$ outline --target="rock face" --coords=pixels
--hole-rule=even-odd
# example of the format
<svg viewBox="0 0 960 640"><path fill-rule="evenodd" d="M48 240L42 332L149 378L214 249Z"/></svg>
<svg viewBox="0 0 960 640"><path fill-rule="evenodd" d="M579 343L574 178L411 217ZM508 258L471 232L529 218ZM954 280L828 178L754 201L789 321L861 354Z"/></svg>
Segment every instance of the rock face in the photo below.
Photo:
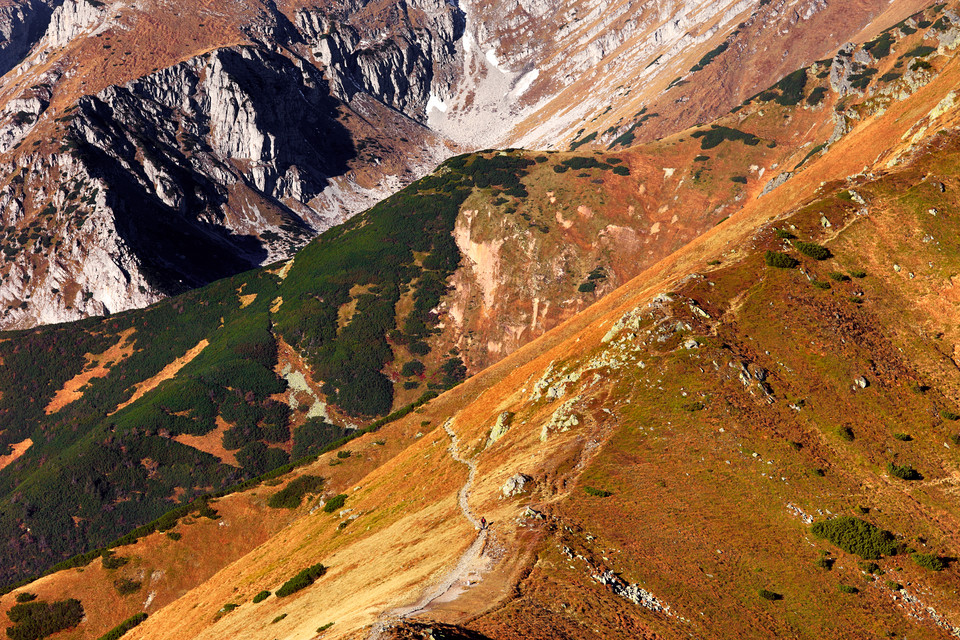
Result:
<svg viewBox="0 0 960 640"><path fill-rule="evenodd" d="M528 485L532 482L532 478L526 474L518 473L508 479L504 484L501 490L502 495L506 498L513 497L529 491Z"/></svg>
<svg viewBox="0 0 960 640"><path fill-rule="evenodd" d="M0 6L0 75L4 74L20 63L34 45L45 34L55 7L58 3L54 0L22 0Z"/></svg>
<svg viewBox="0 0 960 640"><path fill-rule="evenodd" d="M378 14L326 13L319 9L297 11L295 21L307 43L326 69L334 94L344 101L349 101L359 92L364 92L412 118L425 123L427 116L427 107L435 86L440 90L448 90L460 77L461 60L459 42L463 35L465 16L454 4L438 0L402 0L391 4ZM390 36L384 37L379 25L390 25ZM411 15L418 19L414 25Z"/></svg>
<svg viewBox="0 0 960 640"><path fill-rule="evenodd" d="M658 0L642 3L589 0L476 0L460 3L441 0L352 1L318 6L295 0L282 3L238 1L230 12L200 11L184 0L145 0L135 3L82 0L16 0L0 7L0 150L0 251L0 328L19 328L132 308L240 270L288 257L311 237L377 202L459 151L494 146L568 147L577 130L599 143L647 138L727 111L752 90L809 61L822 57L869 22L882 0L860 0L856 11L843 10L854 0L828 4L820 1L754 3L746 0ZM490 345L490 353L504 355L559 317L544 275L529 309L508 320L501 345ZM488 303L512 264L502 256L513 248L498 238L461 238L477 267L478 285ZM601 231L603 245L637 244L641 239L620 224ZM716 83L734 55L738 69L755 69L747 83ZM727 48L717 62L693 74L690 64L721 42ZM835 45L809 34L829 19ZM555 259L555 269L572 259L573 250ZM649 126L634 121L650 105ZM749 63L778 53L775 65Z"/></svg>
<svg viewBox="0 0 960 640"><path fill-rule="evenodd" d="M258 35L275 39L273 43L220 48L120 85L113 85L50 113L52 94L67 73L55 63L36 77L38 82L5 104L0 116L0 149L18 157L0 165L0 175L8 178L0 191L1 246L5 256L0 284L0 328L18 328L135 308L246 269L288 257L314 235L346 219L433 167L451 151L426 129L397 111L422 112L432 71L430 34L408 32L406 61L394 68L377 63L356 78L375 95L353 85L334 96L320 67L280 44L302 49L299 33L279 20L265 21ZM68 2L51 12L41 46L58 47L74 39L103 33L103 8L84 2ZM447 15L445 35L453 37L453 9ZM20 67L28 72L37 62L32 58ZM383 168L370 176L369 165Z"/></svg>

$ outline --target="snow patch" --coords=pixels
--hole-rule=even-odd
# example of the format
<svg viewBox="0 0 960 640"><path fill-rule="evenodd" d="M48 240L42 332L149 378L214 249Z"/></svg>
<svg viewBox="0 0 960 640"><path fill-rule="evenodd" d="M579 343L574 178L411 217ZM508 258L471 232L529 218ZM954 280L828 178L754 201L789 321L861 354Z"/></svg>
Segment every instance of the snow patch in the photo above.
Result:
<svg viewBox="0 0 960 640"><path fill-rule="evenodd" d="M534 68L533 70L523 75L517 83L513 91L515 96L519 96L526 92L532 84L539 76L539 69Z"/></svg>
<svg viewBox="0 0 960 640"><path fill-rule="evenodd" d="M500 62L498 57L494 49L490 49L485 52L485 57L488 62L499 71L502 73L506 73L506 70L500 66Z"/></svg>
<svg viewBox="0 0 960 640"><path fill-rule="evenodd" d="M429 96L428 102L426 106L426 110L429 114L430 109L435 109L443 113L447 112L448 108L444 101L437 96L431 92Z"/></svg>

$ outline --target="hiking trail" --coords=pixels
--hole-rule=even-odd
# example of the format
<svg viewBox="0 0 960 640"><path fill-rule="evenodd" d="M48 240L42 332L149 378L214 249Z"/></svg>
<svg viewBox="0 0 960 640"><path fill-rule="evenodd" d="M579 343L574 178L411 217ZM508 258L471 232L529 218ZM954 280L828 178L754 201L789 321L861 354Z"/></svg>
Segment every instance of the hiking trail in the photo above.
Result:
<svg viewBox="0 0 960 640"><path fill-rule="evenodd" d="M458 504L463 515L478 531L477 537L467 550L463 553L454 567L444 575L438 584L427 590L415 603L386 611L379 617L368 636L368 640L378 640L386 629L394 622L411 617L426 610L431 604L447 595L455 597L459 594L460 582L465 587L474 584L468 577L475 573L479 577L485 563L481 561L486 545L488 529L481 528L480 521L471 511L469 505L470 494L476 471L476 463L472 460L461 458L458 452L458 437L451 427L453 420L449 419L442 426L452 441L448 450L453 460L467 466L469 470L468 477L458 494Z"/></svg>

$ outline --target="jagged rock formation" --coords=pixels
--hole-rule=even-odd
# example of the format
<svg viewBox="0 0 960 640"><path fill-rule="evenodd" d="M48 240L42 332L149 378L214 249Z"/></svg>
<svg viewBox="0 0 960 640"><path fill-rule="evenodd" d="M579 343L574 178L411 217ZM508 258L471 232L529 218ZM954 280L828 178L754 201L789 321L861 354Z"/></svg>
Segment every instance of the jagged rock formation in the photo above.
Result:
<svg viewBox="0 0 960 640"><path fill-rule="evenodd" d="M353 2L319 7L292 0L278 4L249 0L225 12L148 0L135 6L120 2L21 0L0 10L0 93L0 223L5 262L0 268L0 328L24 327L135 307L241 269L287 257L316 233L342 221L434 167L442 159L461 149L516 144L563 148L571 141L624 145L718 115L786 71L829 53L887 5L876 0L857 0L857 12L811 0L793 6L737 0L706 3L664 0L638 7L629 2L604 3L588 0L448 3L441 0L406 0L395 3ZM102 201L54 202L51 198L65 176L105 192ZM749 79L733 84L716 79L732 65L751 69ZM101 259L91 244L104 235L115 239ZM833 41L811 33L829 19ZM916 0L899 0L888 14L909 10ZM86 217L88 226L61 226L73 216Z"/></svg>
<svg viewBox="0 0 960 640"><path fill-rule="evenodd" d="M57 0L22 0L18 2L6 3L0 7L0 75L4 74L21 62L33 46L45 33Z"/></svg>

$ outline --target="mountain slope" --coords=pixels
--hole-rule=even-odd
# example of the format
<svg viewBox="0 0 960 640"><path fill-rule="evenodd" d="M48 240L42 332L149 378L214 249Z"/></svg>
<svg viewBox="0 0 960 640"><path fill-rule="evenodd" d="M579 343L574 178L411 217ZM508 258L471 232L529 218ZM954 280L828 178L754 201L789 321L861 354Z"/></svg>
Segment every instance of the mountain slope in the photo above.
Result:
<svg viewBox="0 0 960 640"><path fill-rule="evenodd" d="M438 398L331 453L293 472L325 477L320 497L302 504L287 528L212 576L179 586L193 589L162 609L131 595L110 616L90 617L70 634L91 638L144 607L151 614L129 637L312 637L330 622L324 637L361 637L384 623L382 634L415 638L436 622L464 637L880 636L949 637L960 619L956 595L958 386L952 278L955 272L956 161L960 154L955 88L958 70L951 50L953 6L916 18L917 25L866 44L884 67L854 67L862 49L842 53L833 63L808 70L808 81L825 72L846 95L805 85L796 105L785 104L795 81L758 97L730 117L744 119L740 136L709 145L733 129L706 128L677 135L713 157L751 147L738 139L773 123L793 135L785 114L811 114L808 98L816 92L843 109L843 134L791 151L790 176L760 197L740 198L741 210L581 312ZM326 258L319 242L281 272L261 272L190 295L215 307L205 311L171 300L151 312L173 305L224 326L172 383L185 384L190 365L206 384L222 381L227 365L263 382L245 362L264 357L256 336L272 313L281 329L287 302L309 276L321 283L338 270L307 268ZM415 248L421 268L441 272L444 242L456 221L465 185L487 179L505 194L537 172L537 160L513 152L460 158L394 202L413 201L407 215L438 211L441 224ZM42 579L36 590L50 600L75 596L88 571L104 586L83 595L90 610L105 611L98 593L113 594L106 571L68 569ZM855 527L852 517L892 534L873 536L873 549L832 543L820 522ZM251 600L320 561L327 574L291 596ZM329 236L344 241L373 236L389 204ZM376 289L352 293L355 313L395 299L383 280ZM81 352L123 354L127 338L94 336ZM168 538L147 532L136 548L119 546L116 553L149 554ZM229 499L259 504L273 491L268 484ZM349 283L309 286L340 296ZM250 387L251 399L263 404L269 387ZM470 517L493 523L479 538ZM262 507L268 523L287 513ZM200 422L170 406L168 417ZM821 121L815 132L829 134L831 121ZM390 248L385 257L411 268ZM175 335L179 324L157 322ZM209 398L229 406L222 391ZM287 294L275 312L277 290ZM894 54L880 55L887 39Z"/></svg>
<svg viewBox="0 0 960 640"><path fill-rule="evenodd" d="M441 169L344 226L329 231L285 265L240 275L138 313L9 336L0 349L6 367L0 400L8 459L0 473L6 491L0 518L8 543L4 550L6 581L28 576L70 556L97 547L183 503L316 452L377 416L420 402L508 354L682 246L761 193L774 189L766 198L797 197L792 184L811 184L806 177L817 158L845 158L862 168L863 151L850 152L844 135L867 114L881 114L895 96L905 100L950 69L957 30L940 7L921 17L925 30L882 36L904 54L876 56L885 73L859 62L873 44L801 71L804 81L783 82L712 125L614 155L492 152L454 158ZM912 145L869 146L882 163ZM78 487L76 496L59 492L64 481ZM943 55L923 43L937 40ZM842 121L835 118L836 104L845 109ZM832 179L855 171L836 169Z"/></svg>
<svg viewBox="0 0 960 640"><path fill-rule="evenodd" d="M826 55L861 30L876 30L920 8L916 0L824 2L747 2L567 3L437 2L316 4L244 1L225 11L212 2L196 10L194 4L19 0L0 15L0 29L17 35L3 41L0 88L0 209L4 234L0 326L15 329L139 308L160 299L290 255L319 232L341 222L431 170L440 161L460 151L495 146L527 146L565 149L572 144L650 140L716 117L788 71ZM750 70L737 84L721 79L730 69ZM555 38L531 37L546 28Z"/></svg>

